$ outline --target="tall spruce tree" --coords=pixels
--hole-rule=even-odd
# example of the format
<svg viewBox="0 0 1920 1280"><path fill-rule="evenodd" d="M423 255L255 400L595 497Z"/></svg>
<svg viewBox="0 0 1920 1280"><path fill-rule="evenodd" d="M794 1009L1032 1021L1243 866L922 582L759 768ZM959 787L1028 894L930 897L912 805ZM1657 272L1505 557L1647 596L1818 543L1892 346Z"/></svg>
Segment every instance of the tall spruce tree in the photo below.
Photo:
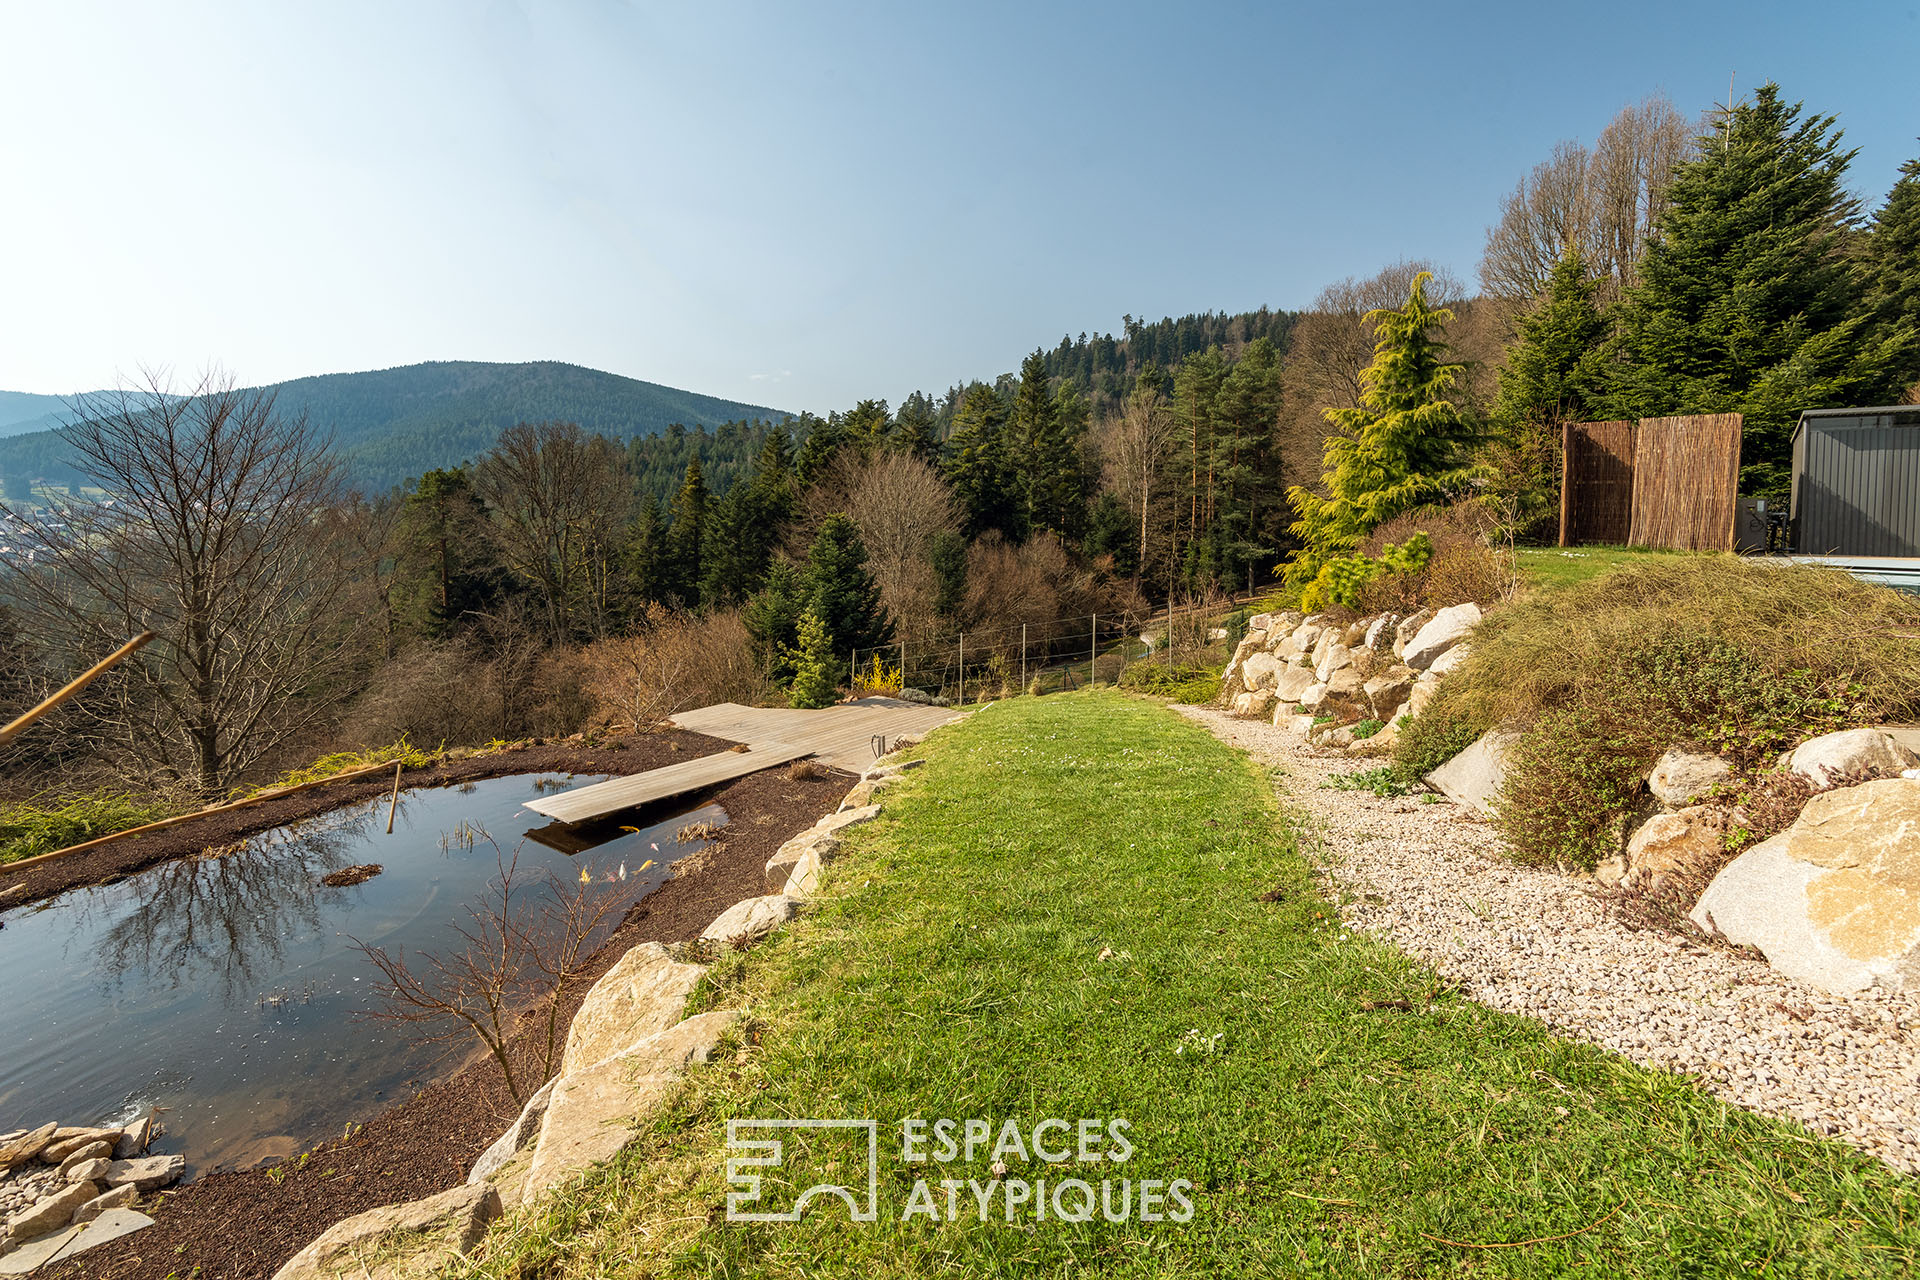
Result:
<svg viewBox="0 0 1920 1280"><path fill-rule="evenodd" d="M1443 501L1469 483L1477 473L1467 455L1478 434L1461 409L1448 397L1464 366L1444 360L1447 351L1438 334L1454 318L1450 309L1431 306L1424 292L1432 274L1423 272L1415 276L1403 307L1371 311L1366 318L1376 334L1375 357L1364 373L1360 407L1326 410L1325 417L1336 430L1327 440L1323 451L1325 497L1296 485L1287 494L1298 518L1291 527L1304 544L1285 570L1288 582L1310 583L1326 561L1351 552L1362 538L1383 522L1413 508Z"/></svg>
<svg viewBox="0 0 1920 1280"><path fill-rule="evenodd" d="M845 654L854 649L870 649L892 642L894 627L882 604L879 588L867 566L868 553L853 520L842 513L826 518L809 550L807 569L807 606L824 623L836 654Z"/></svg>
<svg viewBox="0 0 1920 1280"><path fill-rule="evenodd" d="M1018 512L1012 500L1006 434L1007 408L996 389L977 382L966 390L956 411L954 430L948 441L945 470L962 510L964 531L972 538L994 529L1010 535L1018 529Z"/></svg>
<svg viewBox="0 0 1920 1280"><path fill-rule="evenodd" d="M1596 302L1598 286L1577 249L1565 255L1550 273L1547 291L1521 321L1514 341L1507 350L1493 416L1504 429L1513 429L1595 419L1605 389L1600 357L1610 329Z"/></svg>
<svg viewBox="0 0 1920 1280"><path fill-rule="evenodd" d="M1861 266L1866 288L1866 300L1883 331L1920 334L1920 159L1907 161L1885 202L1875 214L1862 251ZM1920 343L1906 337L1908 356L1895 382L1911 396L1920 390Z"/></svg>
<svg viewBox="0 0 1920 1280"><path fill-rule="evenodd" d="M938 413L932 401L923 392L915 391L903 401L895 415L892 443L894 448L913 455L931 464L937 461L939 450L938 430L939 424Z"/></svg>
<svg viewBox="0 0 1920 1280"><path fill-rule="evenodd" d="M1845 252L1860 210L1843 183L1853 150L1843 150L1833 116L1803 116L1802 105L1783 103L1777 85L1768 83L1750 101L1737 104L1699 139L1695 154L1678 166L1638 272L1617 310L1618 326L1612 353L1610 411L1620 418L1734 412L1744 414L1741 479L1744 492L1782 498L1789 487L1791 432L1801 409L1881 402L1892 392L1906 363L1902 334L1875 330L1862 279Z"/></svg>
<svg viewBox="0 0 1920 1280"><path fill-rule="evenodd" d="M696 453L689 461L681 488L672 501L670 526L666 532L664 553L661 559L662 598L690 609L699 606L703 559L703 547L709 497L700 459Z"/></svg>
<svg viewBox="0 0 1920 1280"><path fill-rule="evenodd" d="M631 619L640 618L648 604L660 602L663 598L663 565L665 533L658 502L649 494L643 500L638 514L629 530L621 558L625 614Z"/></svg>
<svg viewBox="0 0 1920 1280"><path fill-rule="evenodd" d="M755 655L770 680L784 688L794 677L791 652L797 642L797 625L806 606L807 588L803 575L788 561L776 561L769 567L763 586L749 599L742 612L742 620L749 634Z"/></svg>

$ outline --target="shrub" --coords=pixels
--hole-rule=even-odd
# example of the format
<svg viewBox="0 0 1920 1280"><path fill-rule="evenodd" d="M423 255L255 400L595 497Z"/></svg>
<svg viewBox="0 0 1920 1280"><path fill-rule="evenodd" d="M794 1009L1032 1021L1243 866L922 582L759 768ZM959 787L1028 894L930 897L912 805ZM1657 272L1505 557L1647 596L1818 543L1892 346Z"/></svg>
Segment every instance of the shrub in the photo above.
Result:
<svg viewBox="0 0 1920 1280"><path fill-rule="evenodd" d="M1521 859L1591 868L1620 846L1641 802L1641 782L1663 751L1676 744L1709 750L1728 758L1747 777L1799 739L1845 726L1858 689L1831 676L1825 682L1805 671L1773 671L1751 651L1723 641L1668 632L1621 650L1604 661L1590 696L1541 712L1514 750L1497 822Z"/></svg>
<svg viewBox="0 0 1920 1280"><path fill-rule="evenodd" d="M679 711L729 701L752 705L768 700L773 691L753 648L755 643L739 610L723 610L697 615L652 605L635 634L596 642L576 655L591 708L590 723L619 730L646 730Z"/></svg>
<svg viewBox="0 0 1920 1280"><path fill-rule="evenodd" d="M1396 777L1405 784L1419 781L1473 743L1483 730L1449 702L1444 685L1443 690L1426 708L1420 716L1404 720L1394 744L1392 768Z"/></svg>
<svg viewBox="0 0 1920 1280"><path fill-rule="evenodd" d="M403 734L399 740L386 746L338 752L323 756L307 766L289 771L265 786L249 788L234 788L232 798L242 798L265 790L314 782L356 769L378 764L400 763L406 768L419 769L432 764L439 757L440 749L428 750L414 747Z"/></svg>
<svg viewBox="0 0 1920 1280"><path fill-rule="evenodd" d="M1353 726L1352 734L1355 740L1365 740L1377 735L1385 726L1383 721L1373 718L1368 718L1362 720Z"/></svg>
<svg viewBox="0 0 1920 1280"><path fill-rule="evenodd" d="M1627 566L1586 581L1530 593L1492 613L1476 632L1472 653L1448 682L1449 700L1479 727L1510 721L1524 726L1550 707L1607 700L1616 667L1612 656L1641 647L1651 636L1718 641L1743 654L1756 671L1782 675L1802 671L1821 689L1854 688L1857 720L1906 719L1920 714L1920 599L1860 582L1836 570L1751 562L1729 555L1678 555Z"/></svg>
<svg viewBox="0 0 1920 1280"><path fill-rule="evenodd" d="M798 646L787 655L796 673L789 691L791 706L812 709L830 706L837 697L842 668L832 649L832 639L821 619L809 608L801 614L798 630Z"/></svg>
<svg viewBox="0 0 1920 1280"><path fill-rule="evenodd" d="M55 802L26 801L0 805L0 864L22 860L167 817L169 809L160 802L119 793L102 793L73 797Z"/></svg>
<svg viewBox="0 0 1920 1280"><path fill-rule="evenodd" d="M1433 545L1426 532L1414 531L1398 544L1385 544L1376 556L1357 554L1327 561L1302 593L1302 605L1310 612L1321 612L1334 605L1359 611L1368 585L1381 576L1408 580L1423 574L1433 554Z"/></svg>
<svg viewBox="0 0 1920 1280"><path fill-rule="evenodd" d="M1149 662L1139 662L1128 665L1118 678L1119 686L1133 691L1164 697L1176 702L1189 705L1206 705L1219 700L1223 671L1207 666L1188 664L1177 665L1170 669L1166 665Z"/></svg>
<svg viewBox="0 0 1920 1280"><path fill-rule="evenodd" d="M1372 769L1349 773L1333 774L1322 784L1325 788L1341 790L1364 790L1382 798L1402 797L1410 792L1411 784L1399 778L1391 766L1381 766Z"/></svg>

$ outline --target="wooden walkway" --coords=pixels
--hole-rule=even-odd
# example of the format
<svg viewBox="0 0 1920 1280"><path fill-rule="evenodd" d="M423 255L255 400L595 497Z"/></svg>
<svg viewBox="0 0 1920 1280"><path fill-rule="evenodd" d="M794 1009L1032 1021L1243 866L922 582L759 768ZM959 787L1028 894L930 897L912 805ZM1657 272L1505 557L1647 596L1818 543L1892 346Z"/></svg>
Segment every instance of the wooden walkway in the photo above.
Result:
<svg viewBox="0 0 1920 1280"><path fill-rule="evenodd" d="M900 736L919 736L960 716L951 708L929 707L889 698L870 698L819 710L756 708L726 702L670 718L678 728L747 745L747 751L724 751L642 773L574 789L525 802L525 807L562 822L578 822L705 788L810 755L836 769L858 774L875 759L875 738L885 736L889 747Z"/></svg>

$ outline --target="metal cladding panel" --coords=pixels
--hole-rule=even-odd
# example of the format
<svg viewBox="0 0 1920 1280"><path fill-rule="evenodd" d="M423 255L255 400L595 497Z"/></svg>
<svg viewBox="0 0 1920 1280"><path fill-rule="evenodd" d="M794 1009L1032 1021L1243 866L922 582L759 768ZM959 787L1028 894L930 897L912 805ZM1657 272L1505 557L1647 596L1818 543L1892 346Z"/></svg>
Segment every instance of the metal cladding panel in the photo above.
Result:
<svg viewBox="0 0 1920 1280"><path fill-rule="evenodd" d="M1920 557L1920 427L1887 425L1857 425L1863 418L1809 418L1803 421L1799 473L1796 478L1796 544L1803 554Z"/></svg>

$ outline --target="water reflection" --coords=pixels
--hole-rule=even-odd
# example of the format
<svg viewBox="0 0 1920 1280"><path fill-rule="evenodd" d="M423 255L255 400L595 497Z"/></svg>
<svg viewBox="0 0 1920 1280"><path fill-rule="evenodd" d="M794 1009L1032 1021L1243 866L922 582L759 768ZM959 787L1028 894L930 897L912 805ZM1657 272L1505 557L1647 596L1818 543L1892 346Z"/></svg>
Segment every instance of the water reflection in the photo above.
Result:
<svg viewBox="0 0 1920 1280"><path fill-rule="evenodd" d="M322 915L318 901L321 877L352 864L350 851L365 839L371 826L370 814L363 812L333 827L277 832L200 857L180 860L154 868L146 877L139 907L103 936L98 952L103 973L134 974L147 983L162 982L168 988L216 985L223 1003L230 1005L284 963L288 940L319 931Z"/></svg>
<svg viewBox="0 0 1920 1280"><path fill-rule="evenodd" d="M446 950L499 873L498 850L517 860L529 883L548 874L617 884L623 907L666 879L675 860L700 844L678 845L674 833L691 818L726 821L717 806L682 814L570 853L524 838L547 821L520 806L538 793L531 775L405 794L393 834L386 833L386 805L356 807L249 840L215 856L166 863L112 885L74 891L41 905L0 913L0 970L10 979L0 1036L0 1131L50 1120L89 1124L138 1105L165 1105L170 1136L163 1148L187 1155L191 1172L336 1135L345 1122L365 1120L398 1090L417 1087L426 1059L412 1047L409 1029L367 1024L378 977L352 939L416 954ZM360 863L381 863L383 873L352 886L323 887L323 876Z"/></svg>

